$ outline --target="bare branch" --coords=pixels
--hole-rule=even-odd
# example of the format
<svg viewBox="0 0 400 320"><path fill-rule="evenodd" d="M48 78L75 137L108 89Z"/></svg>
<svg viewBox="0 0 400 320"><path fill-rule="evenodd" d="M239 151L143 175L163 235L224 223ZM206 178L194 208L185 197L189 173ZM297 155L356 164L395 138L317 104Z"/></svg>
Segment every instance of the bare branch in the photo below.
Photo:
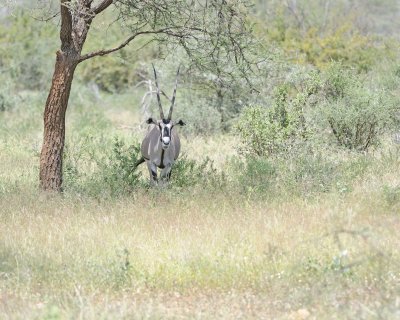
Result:
<svg viewBox="0 0 400 320"><path fill-rule="evenodd" d="M93 13L96 15L100 13L109 7L113 2L113 0L103 0L101 3L92 9Z"/></svg>
<svg viewBox="0 0 400 320"><path fill-rule="evenodd" d="M170 32L170 28L166 28L157 30L150 31L141 31L134 34L127 38L123 43L116 47L115 48L107 49L96 51L83 55L79 58L79 62L92 58L96 56L103 56L112 53L121 49L128 45L128 44L138 36L148 34L159 34L163 33L172 35L179 36L178 34L173 34L175 33Z"/></svg>
<svg viewBox="0 0 400 320"><path fill-rule="evenodd" d="M50 16L45 18L46 17L38 17L32 16L33 19L39 21L43 22L47 22L53 19L59 15L60 13L61 12L58 12L54 13L54 14Z"/></svg>

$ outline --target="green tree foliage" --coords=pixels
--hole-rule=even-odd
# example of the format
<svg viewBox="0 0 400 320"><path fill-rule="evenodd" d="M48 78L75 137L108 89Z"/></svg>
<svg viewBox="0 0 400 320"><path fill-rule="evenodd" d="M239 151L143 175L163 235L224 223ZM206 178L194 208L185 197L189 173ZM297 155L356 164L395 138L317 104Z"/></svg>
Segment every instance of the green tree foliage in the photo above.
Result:
<svg viewBox="0 0 400 320"><path fill-rule="evenodd" d="M94 83L102 90L108 92L120 92L132 87L142 80L143 76L147 76L145 72L146 68L144 66L157 57L158 47L148 43L148 39L141 38L112 55L107 55L101 58L89 59L85 63L80 65L77 71L77 75L80 80L85 83ZM122 38L130 36L128 31L115 21L118 19L116 11L105 11L103 19L93 21L90 34L84 48L85 52L89 52L118 45Z"/></svg>

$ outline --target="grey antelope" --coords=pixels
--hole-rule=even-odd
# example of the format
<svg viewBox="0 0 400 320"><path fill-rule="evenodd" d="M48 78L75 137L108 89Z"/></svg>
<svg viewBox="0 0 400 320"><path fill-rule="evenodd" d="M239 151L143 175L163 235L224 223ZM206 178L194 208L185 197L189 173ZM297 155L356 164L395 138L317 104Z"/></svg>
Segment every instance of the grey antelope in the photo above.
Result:
<svg viewBox="0 0 400 320"><path fill-rule="evenodd" d="M176 95L180 67L178 69L171 104L167 119L164 115L160 95L160 90L158 84L156 71L153 64L154 75L157 91L156 91L160 115L160 120L155 120L151 117L145 122L150 125L147 132L147 133L141 145L141 152L142 156L135 165L137 166L144 162L147 164L150 176L150 182L153 184L157 184L157 168L161 168L160 180L168 182L170 178L172 167L180 152L180 140L175 128L176 124L182 126L186 124L181 120L176 122L172 120L172 116Z"/></svg>

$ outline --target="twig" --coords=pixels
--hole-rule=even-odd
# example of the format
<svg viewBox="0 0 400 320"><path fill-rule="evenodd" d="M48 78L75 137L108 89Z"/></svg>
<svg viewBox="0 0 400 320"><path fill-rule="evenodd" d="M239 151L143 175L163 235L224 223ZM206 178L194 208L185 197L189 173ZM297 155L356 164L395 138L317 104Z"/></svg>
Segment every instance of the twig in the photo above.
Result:
<svg viewBox="0 0 400 320"><path fill-rule="evenodd" d="M103 56L119 50L125 47L126 46L133 40L137 37L141 35L150 34L159 34L164 33L174 35L178 35L168 31L172 30L169 28L165 28L163 29L156 30L142 31L138 32L132 35L126 39L123 43L116 47L111 49L105 49L97 51L92 52L84 55L80 57L78 61L81 62L88 59L92 58L96 56Z"/></svg>

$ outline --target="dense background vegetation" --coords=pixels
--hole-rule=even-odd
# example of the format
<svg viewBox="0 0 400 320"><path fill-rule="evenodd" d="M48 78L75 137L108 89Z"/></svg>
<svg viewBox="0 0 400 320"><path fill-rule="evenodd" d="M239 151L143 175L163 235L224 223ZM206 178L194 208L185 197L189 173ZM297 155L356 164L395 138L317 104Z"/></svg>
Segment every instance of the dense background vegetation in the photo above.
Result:
<svg viewBox="0 0 400 320"><path fill-rule="evenodd" d="M400 290L398 235L400 204L400 114L399 3L393 0L369 1L255 1L247 20L256 35L248 57L254 63L247 79L223 59L213 68L199 70L180 49L161 50L144 39L112 55L87 61L78 67L72 90L67 119L67 139L64 163L64 191L62 196L48 197L37 192L39 152L43 132L42 115L58 43L58 18L43 21L57 10L56 2L19 2L0 11L0 299L0 315L13 318L118 317L140 314L143 318L179 314L187 317L215 315L216 304L231 304L233 309L221 313L219 317L238 317L248 303L254 315L300 319L310 313L321 319L329 313L341 318L398 318ZM132 170L138 155L138 145L147 127L143 121L150 115L157 115L156 100L147 95L151 61L157 65L163 90L170 93L177 66L182 62L183 68L174 116L184 119L182 155L174 168L170 188L149 190L147 169ZM118 12L111 10L100 21L96 20L85 51L116 45L125 31L115 20ZM170 312L167 306L176 300L178 304ZM101 306L106 299L110 307Z"/></svg>

